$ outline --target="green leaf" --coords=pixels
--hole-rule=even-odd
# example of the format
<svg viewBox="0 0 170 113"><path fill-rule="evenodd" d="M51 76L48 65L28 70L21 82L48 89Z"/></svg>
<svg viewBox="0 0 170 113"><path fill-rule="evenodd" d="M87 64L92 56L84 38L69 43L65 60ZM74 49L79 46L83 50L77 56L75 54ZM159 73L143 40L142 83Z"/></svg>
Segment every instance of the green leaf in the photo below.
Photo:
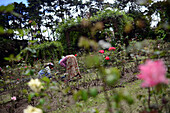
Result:
<svg viewBox="0 0 170 113"><path fill-rule="evenodd" d="M90 47L89 40L87 38L83 37L82 36L79 40L78 46L81 47L83 47L87 49Z"/></svg>
<svg viewBox="0 0 170 113"><path fill-rule="evenodd" d="M99 56L95 55L91 56L91 55L87 56L86 55L86 60L85 64L89 67L94 67L92 66L98 67L100 65L100 61Z"/></svg>
<svg viewBox="0 0 170 113"><path fill-rule="evenodd" d="M64 89L61 91L65 94L66 94L70 91L70 87L68 87Z"/></svg>
<svg viewBox="0 0 170 113"><path fill-rule="evenodd" d="M116 82L120 77L120 73L118 69L116 68L109 68L111 69L106 69L106 76L107 74L106 79L106 83L109 85L114 85Z"/></svg>
<svg viewBox="0 0 170 113"><path fill-rule="evenodd" d="M141 100L143 96L144 95L137 95L137 99Z"/></svg>
<svg viewBox="0 0 170 113"><path fill-rule="evenodd" d="M32 75L33 77L35 70L33 69L30 70L30 75Z"/></svg>
<svg viewBox="0 0 170 113"><path fill-rule="evenodd" d="M35 93L30 93L28 96L28 100L30 103L31 99L35 96Z"/></svg>
<svg viewBox="0 0 170 113"><path fill-rule="evenodd" d="M99 91L95 88L91 88L89 91L90 96L95 97L97 96L98 92Z"/></svg>
<svg viewBox="0 0 170 113"><path fill-rule="evenodd" d="M45 99L40 99L39 101L41 106L42 105L45 103Z"/></svg>
<svg viewBox="0 0 170 113"><path fill-rule="evenodd" d="M114 85L117 80L117 79L116 75L110 75L106 77L106 83L109 85Z"/></svg>
<svg viewBox="0 0 170 113"><path fill-rule="evenodd" d="M50 79L47 77L43 77L42 80L49 84L50 83Z"/></svg>
<svg viewBox="0 0 170 113"><path fill-rule="evenodd" d="M43 33L47 31L48 30L43 30Z"/></svg>
<svg viewBox="0 0 170 113"><path fill-rule="evenodd" d="M76 104L77 107L83 107L83 104L78 102Z"/></svg>
<svg viewBox="0 0 170 113"><path fill-rule="evenodd" d="M36 53L36 50L34 49L33 48L31 52L33 53Z"/></svg>
<svg viewBox="0 0 170 113"><path fill-rule="evenodd" d="M126 100L128 103L130 105L134 103L134 101L129 95L126 99Z"/></svg>
<svg viewBox="0 0 170 113"><path fill-rule="evenodd" d="M21 60L22 58L19 53L16 57L16 60Z"/></svg>
<svg viewBox="0 0 170 113"><path fill-rule="evenodd" d="M75 92L73 96L74 100L76 100L77 101L79 96L81 96L81 90L79 90L76 94Z"/></svg>
<svg viewBox="0 0 170 113"><path fill-rule="evenodd" d="M19 15L21 14L14 12L12 12L10 13L17 17L21 18L22 16L23 15Z"/></svg>
<svg viewBox="0 0 170 113"><path fill-rule="evenodd" d="M24 89L21 91L25 94L27 94L29 92L25 89Z"/></svg>
<svg viewBox="0 0 170 113"><path fill-rule="evenodd" d="M40 31L37 31L38 34L40 34Z"/></svg>
<svg viewBox="0 0 170 113"><path fill-rule="evenodd" d="M119 94L114 94L114 96L113 97L115 102L118 103L121 101L121 98Z"/></svg>
<svg viewBox="0 0 170 113"><path fill-rule="evenodd" d="M4 34L4 28L0 26L0 34Z"/></svg>
<svg viewBox="0 0 170 113"><path fill-rule="evenodd" d="M29 40L30 43L34 43L38 41L39 40Z"/></svg>
<svg viewBox="0 0 170 113"><path fill-rule="evenodd" d="M82 100L87 101L88 98L88 94L87 90L82 90L81 93Z"/></svg>
<svg viewBox="0 0 170 113"><path fill-rule="evenodd" d="M8 60L9 62L10 58L8 57L4 57L4 60Z"/></svg>
<svg viewBox="0 0 170 113"><path fill-rule="evenodd" d="M30 24L35 25L36 25L36 22L34 21Z"/></svg>
<svg viewBox="0 0 170 113"><path fill-rule="evenodd" d="M14 54L10 54L9 58L12 59L14 58Z"/></svg>
<svg viewBox="0 0 170 113"><path fill-rule="evenodd" d="M25 75L29 76L30 74L31 76L30 71L28 68L24 74Z"/></svg>

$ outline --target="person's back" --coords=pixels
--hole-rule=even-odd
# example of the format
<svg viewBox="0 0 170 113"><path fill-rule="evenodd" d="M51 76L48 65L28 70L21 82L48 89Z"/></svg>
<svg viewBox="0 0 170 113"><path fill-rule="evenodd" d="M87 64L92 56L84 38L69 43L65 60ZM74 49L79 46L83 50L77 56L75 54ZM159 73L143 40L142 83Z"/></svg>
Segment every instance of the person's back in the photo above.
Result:
<svg viewBox="0 0 170 113"><path fill-rule="evenodd" d="M66 68L66 73L68 74L67 79L69 80L74 77L81 76L80 73L77 61L76 57L73 55L67 55L66 57L62 58L59 62L59 63L61 66Z"/></svg>

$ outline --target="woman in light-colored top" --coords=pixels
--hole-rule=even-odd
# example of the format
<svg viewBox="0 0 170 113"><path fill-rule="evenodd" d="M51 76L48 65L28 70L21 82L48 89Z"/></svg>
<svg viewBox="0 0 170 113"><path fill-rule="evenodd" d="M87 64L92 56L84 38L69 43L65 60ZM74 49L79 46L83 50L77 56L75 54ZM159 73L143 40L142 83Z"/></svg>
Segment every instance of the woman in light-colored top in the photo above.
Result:
<svg viewBox="0 0 170 113"><path fill-rule="evenodd" d="M66 56L59 61L59 63L61 66L66 68L66 72L68 75L68 80L69 80L74 77L79 76L81 77L78 65L76 57L73 55L68 55Z"/></svg>

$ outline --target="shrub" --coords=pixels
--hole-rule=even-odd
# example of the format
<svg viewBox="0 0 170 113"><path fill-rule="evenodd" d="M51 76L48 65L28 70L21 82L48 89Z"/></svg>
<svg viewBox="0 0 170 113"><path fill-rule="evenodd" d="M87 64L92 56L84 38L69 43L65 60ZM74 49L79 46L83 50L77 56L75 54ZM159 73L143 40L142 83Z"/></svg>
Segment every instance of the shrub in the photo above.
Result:
<svg viewBox="0 0 170 113"><path fill-rule="evenodd" d="M29 62L34 60L34 58L46 59L50 59L50 58L54 59L55 58L60 59L60 58L63 54L63 47L61 43L56 41L51 41L53 42L45 42L41 44L31 45L33 46L27 47L21 51L22 56L24 57L26 61L28 60Z"/></svg>

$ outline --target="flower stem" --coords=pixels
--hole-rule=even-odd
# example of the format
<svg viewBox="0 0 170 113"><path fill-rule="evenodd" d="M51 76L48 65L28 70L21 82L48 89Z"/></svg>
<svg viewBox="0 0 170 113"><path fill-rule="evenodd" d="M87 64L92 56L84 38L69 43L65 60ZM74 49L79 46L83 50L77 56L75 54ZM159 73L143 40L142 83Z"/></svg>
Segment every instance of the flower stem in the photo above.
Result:
<svg viewBox="0 0 170 113"><path fill-rule="evenodd" d="M157 108L158 106L158 101L156 97L155 92L154 91L154 98L156 102ZM154 90L153 87L152 90Z"/></svg>
<svg viewBox="0 0 170 113"><path fill-rule="evenodd" d="M150 95L151 97L150 90L150 86L148 89L148 107L150 110Z"/></svg>
<svg viewBox="0 0 170 113"><path fill-rule="evenodd" d="M113 113L110 100L106 89L106 84L104 83L105 84L103 88L104 89L104 93L107 104L107 109L108 109L110 113Z"/></svg>

